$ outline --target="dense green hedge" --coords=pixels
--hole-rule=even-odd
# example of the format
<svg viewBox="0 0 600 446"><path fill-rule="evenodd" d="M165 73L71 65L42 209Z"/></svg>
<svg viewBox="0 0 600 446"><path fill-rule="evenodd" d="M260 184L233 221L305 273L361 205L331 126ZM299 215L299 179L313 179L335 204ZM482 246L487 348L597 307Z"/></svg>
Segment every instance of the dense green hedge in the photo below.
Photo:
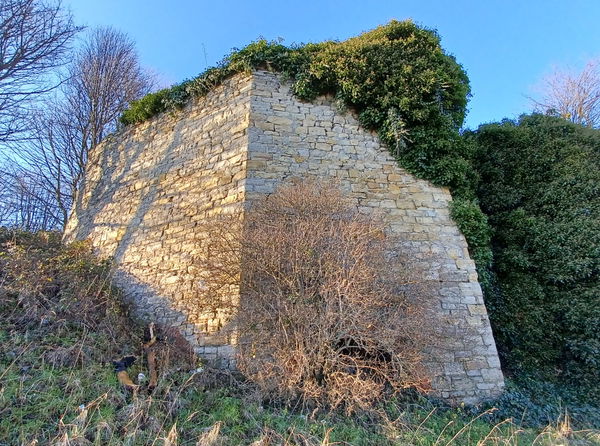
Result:
<svg viewBox="0 0 600 446"><path fill-rule="evenodd" d="M583 384L596 398L600 397L600 287L598 276L600 265L600 131L582 127L554 117L531 115L517 120L482 126L468 137L478 145L476 159L481 178L479 197L493 229L493 249L499 288L486 296L498 344L504 359L515 373L527 372L550 378L562 378L573 384Z"/></svg>

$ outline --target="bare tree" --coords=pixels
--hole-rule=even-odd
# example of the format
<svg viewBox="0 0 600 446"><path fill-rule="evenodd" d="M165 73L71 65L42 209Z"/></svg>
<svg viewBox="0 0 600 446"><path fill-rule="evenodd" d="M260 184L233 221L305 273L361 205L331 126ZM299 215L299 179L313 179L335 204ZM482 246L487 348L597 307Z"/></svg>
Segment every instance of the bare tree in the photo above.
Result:
<svg viewBox="0 0 600 446"><path fill-rule="evenodd" d="M544 78L541 84L542 96L539 100L532 99L537 111L545 113L556 114L575 123L595 128L600 127L600 60L593 60L588 62L582 71L578 73L571 70L556 70L551 74Z"/></svg>
<svg viewBox="0 0 600 446"><path fill-rule="evenodd" d="M63 112L71 117L74 127L79 133L79 138L83 151L88 151L96 145L109 133L116 129L119 117L131 102L150 92L154 85L154 79L149 73L141 68L134 42L125 34L109 27L102 27L91 31L86 41L77 54L74 62L69 69L69 79L64 88Z"/></svg>
<svg viewBox="0 0 600 446"><path fill-rule="evenodd" d="M28 128L27 118L32 102L40 96L58 86L58 81L50 75L52 70L65 64L72 40L76 33L83 28L74 25L71 15L63 9L60 1L28 0L1 0L0 5L0 142L4 142L23 136L23 132Z"/></svg>
<svg viewBox="0 0 600 446"><path fill-rule="evenodd" d="M11 166L3 169L2 176L0 180L0 220L2 224L30 231L54 229L60 226L59 214L53 195L40 182L34 171L16 166Z"/></svg>
<svg viewBox="0 0 600 446"><path fill-rule="evenodd" d="M7 167L5 177L13 180L7 182L13 196L8 207L14 209L12 225L31 228L31 224L20 218L21 214L18 204L33 201L40 201L35 205L44 211L44 217L40 219L40 229L61 229L67 219L75 189L83 171L83 162L72 149L78 146L76 142L78 135L73 130L65 115L55 110L50 103L47 108L31 116L30 123L31 139L11 144L14 151L13 158L4 163Z"/></svg>
<svg viewBox="0 0 600 446"><path fill-rule="evenodd" d="M116 129L118 118L131 101L139 98L151 90L153 83L152 77L141 68L134 43L124 33L108 28L99 28L91 32L68 67L68 75L55 97L43 103L43 109L29 115L30 138L13 145L13 155L9 164L18 165L21 172L27 172L28 185L44 193L28 194L48 201L37 205L54 213L52 218L43 219L47 223L52 224L54 229L62 229L66 221L78 186L82 178L89 151L94 147L109 133ZM24 189L13 184L16 193L23 193Z"/></svg>

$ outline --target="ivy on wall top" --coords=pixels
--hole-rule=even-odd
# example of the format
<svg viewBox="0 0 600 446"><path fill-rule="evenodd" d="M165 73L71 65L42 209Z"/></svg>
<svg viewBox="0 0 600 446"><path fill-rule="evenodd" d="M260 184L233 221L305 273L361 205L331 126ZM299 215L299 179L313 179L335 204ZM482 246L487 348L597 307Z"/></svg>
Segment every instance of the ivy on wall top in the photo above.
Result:
<svg viewBox="0 0 600 446"><path fill-rule="evenodd" d="M467 75L454 58L443 50L436 32L416 25L410 21L392 21L386 25L341 42L331 41L286 47L278 42L259 40L229 54L216 67L210 68L195 78L149 95L131 104L121 117L121 123L125 125L140 123L160 113L181 108L192 98L203 96L234 74L261 69L275 71L291 81L294 94L301 99L310 100L324 94L331 94L358 113L362 126L377 131L381 139L403 167L420 177L450 188L458 204L453 215L466 237L480 270L489 267L491 260L490 244L480 242L489 239L488 224L475 199L477 176L471 163L472 155L471 147L459 134L465 115L470 89Z"/></svg>

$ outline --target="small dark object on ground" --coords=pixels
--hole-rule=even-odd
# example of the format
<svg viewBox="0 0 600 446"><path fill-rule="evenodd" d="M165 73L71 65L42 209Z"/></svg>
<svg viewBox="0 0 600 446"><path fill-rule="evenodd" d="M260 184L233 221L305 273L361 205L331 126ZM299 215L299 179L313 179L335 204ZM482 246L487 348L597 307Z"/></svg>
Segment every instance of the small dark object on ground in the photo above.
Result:
<svg viewBox="0 0 600 446"><path fill-rule="evenodd" d="M113 365L119 381L123 386L130 390L137 390L139 386L134 383L128 375L127 370L137 359L135 356L130 355L122 358L118 360L113 360Z"/></svg>
<svg viewBox="0 0 600 446"><path fill-rule="evenodd" d="M118 360L114 360L112 361L115 368L115 372L119 372L124 371L128 368L135 362L137 358L136 357L132 355L128 355Z"/></svg>

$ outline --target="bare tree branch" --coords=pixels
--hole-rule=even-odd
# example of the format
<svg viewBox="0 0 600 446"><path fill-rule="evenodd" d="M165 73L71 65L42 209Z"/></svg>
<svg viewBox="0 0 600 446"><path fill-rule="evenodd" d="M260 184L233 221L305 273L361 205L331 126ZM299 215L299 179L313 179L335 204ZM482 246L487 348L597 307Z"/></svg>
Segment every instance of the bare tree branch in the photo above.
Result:
<svg viewBox="0 0 600 446"><path fill-rule="evenodd" d="M109 133L117 128L118 117L130 102L149 92L153 85L153 79L140 66L134 43L124 34L109 28L102 28L92 31L69 65L67 80L62 84L58 94L42 103L42 108L34 113L30 110L28 122L30 137L25 140L14 142L11 146L12 155L9 164L15 172L7 185L18 198L10 202L11 216L11 225L33 227L32 219L38 218L42 221L35 223L42 229L62 229L66 221L78 186L82 178L89 151L94 147ZM30 212L23 216L17 206L20 202L44 210L42 214ZM26 185L21 183L19 178L27 178Z"/></svg>
<svg viewBox="0 0 600 446"><path fill-rule="evenodd" d="M58 211L52 195L39 181L33 170L28 170L15 165L2 168L2 177L0 181L0 221L5 225L32 231L54 229L60 226L61 222L57 219Z"/></svg>
<svg viewBox="0 0 600 446"><path fill-rule="evenodd" d="M542 96L540 100L531 99L537 112L556 114L575 123L595 128L600 127L600 60L592 60L586 64L583 70L579 73L569 70L556 70L550 75L543 79L541 86Z"/></svg>
<svg viewBox="0 0 600 446"><path fill-rule="evenodd" d="M69 68L69 79L65 86L65 105L80 134L81 143L85 149L89 150L99 143L106 135L116 129L118 118L130 102L150 92L154 85L153 77L141 68L134 42L125 34L111 28L104 27L95 29L90 33L86 42L77 54L74 62Z"/></svg>
<svg viewBox="0 0 600 446"><path fill-rule="evenodd" d="M82 28L74 25L71 15L62 8L61 2L47 2L43 0L3 0L0 4L0 143L21 137L28 126L27 120L32 102L40 96L58 86L59 82L50 75L51 70L64 65L71 48L70 44L73 38Z"/></svg>

